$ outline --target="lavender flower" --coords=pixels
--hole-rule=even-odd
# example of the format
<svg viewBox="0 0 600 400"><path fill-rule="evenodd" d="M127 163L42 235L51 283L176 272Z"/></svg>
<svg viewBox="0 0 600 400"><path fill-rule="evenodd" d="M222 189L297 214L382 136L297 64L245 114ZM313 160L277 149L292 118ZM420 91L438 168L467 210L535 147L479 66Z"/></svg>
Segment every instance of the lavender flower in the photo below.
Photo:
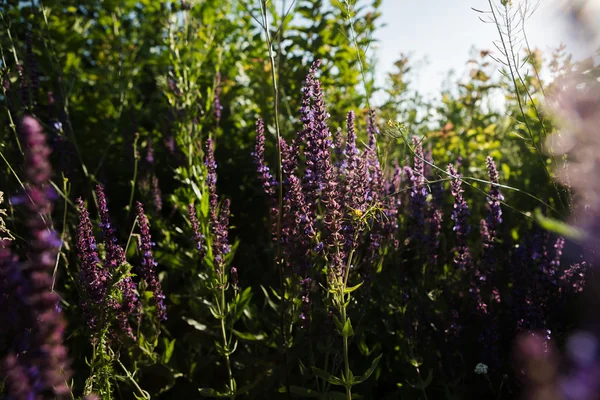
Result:
<svg viewBox="0 0 600 400"><path fill-rule="evenodd" d="M379 195L382 191L383 180L383 176L380 163L377 154L377 136L379 132L376 123L375 110L370 110L367 122L368 145L365 151L367 158L367 164L369 176L370 188L368 199L376 203L379 199Z"/></svg>
<svg viewBox="0 0 600 400"><path fill-rule="evenodd" d="M162 197L162 193L159 185L159 181L158 177L154 175L153 177L152 175L152 194L154 205L155 208L158 213L162 210L163 204Z"/></svg>
<svg viewBox="0 0 600 400"><path fill-rule="evenodd" d="M454 222L453 230L456 232L456 255L454 259L454 263L456 267L462 270L465 270L470 260L469 250L467 244L467 238L470 231L470 227L468 223L469 212L467 203L463 196L462 181L460 176L452 164L449 164L447 169L448 173L453 179L451 183L451 192L455 200L451 217Z"/></svg>
<svg viewBox="0 0 600 400"><path fill-rule="evenodd" d="M200 256L200 261L202 261L206 255L206 251L204 245L203 247L204 237L200 231L200 226L197 217L195 208L193 204L189 204L188 211L193 233L194 241L196 245L196 249Z"/></svg>
<svg viewBox="0 0 600 400"><path fill-rule="evenodd" d="M427 197L429 193L428 188L425 184L423 153L422 142L413 136L414 156L414 165L412 169L408 169L408 176L411 187L409 193L409 206L410 214L413 225L410 231L410 235L412 240L418 243L424 241L425 220L427 209Z"/></svg>
<svg viewBox="0 0 600 400"><path fill-rule="evenodd" d="M118 240L115 229L111 221L105 196L103 187L97 184L96 192L101 223L100 224L103 234L103 239L106 249L106 257L104 263L105 266L112 274L121 266L126 263L125 253L122 247L118 244ZM129 316L137 313L139 309L139 300L137 294L137 288L130 276L125 276L117 283L117 287L122 295L122 299L121 304L113 300L112 304L120 329L129 337L136 340L129 322Z"/></svg>
<svg viewBox="0 0 600 400"><path fill-rule="evenodd" d="M303 186L307 203L311 205L315 211L317 204L317 200L321 198L322 192L327 185L333 183L334 175L333 168L331 164L331 156L329 151L332 146L330 138L330 134L327 124L328 114L325 108L323 93L320 82L315 79L311 88L314 103L310 115L310 122L304 132L304 139L306 143L304 154L305 154L305 173L303 182ZM317 68L320 63L314 62L311 72Z"/></svg>
<svg viewBox="0 0 600 400"><path fill-rule="evenodd" d="M87 210L82 199L80 197L77 201L79 216L79 223L76 233L76 246L79 259L81 263L79 276L79 280L83 293L80 304L90 329L94 333L98 327L102 327L105 322L103 318L97 319L99 315L98 310L101 310L104 303L111 277L109 270L102 267L97 251L96 241L92 231L92 224Z"/></svg>
<svg viewBox="0 0 600 400"><path fill-rule="evenodd" d="M314 102L313 111L315 122L314 130L307 139L306 164L306 184L304 188L309 187L307 201L319 198L325 207L325 214L323 220L325 227L325 239L329 249L329 261L333 270L338 274L340 271L342 259L340 249L344 239L341 233L341 221L342 217L339 191L337 187L337 177L331 162L331 155L329 151L331 144L327 120L329 116L325 108L324 96L320 81L314 80Z"/></svg>
<svg viewBox="0 0 600 400"><path fill-rule="evenodd" d="M504 199L503 195L501 194L498 186L499 182L496 166L492 158L489 155L486 160L486 163L491 184L489 194L488 202L489 212L486 223L490 236L490 241L487 245L491 245L497 234L497 230L502 221L502 216L501 203Z"/></svg>
<svg viewBox="0 0 600 400"><path fill-rule="evenodd" d="M209 220L212 226L216 226L218 223L217 207L218 203L218 196L216 190L217 175L216 173L217 165L214 156L214 146L211 138L207 138L206 144L205 165L207 169L207 175L206 182L209 194L209 207L210 213Z"/></svg>
<svg viewBox="0 0 600 400"><path fill-rule="evenodd" d="M67 324L59 310L59 298L51 289L53 282L52 274L60 242L56 233L47 222L52 212L55 195L49 184L51 168L48 158L51 151L46 143L46 138L39 123L34 118L27 116L22 120L20 129L21 141L24 145L25 167L25 175L29 183L24 194L14 199L14 204L23 204L26 215L26 224L30 237L26 260L19 266L6 248L8 241L2 241L0 260L8 274L3 277L3 293L9 293L9 297L1 300L11 302L13 307L9 312L13 319L8 332L14 336L9 339L10 346L1 363L2 374L5 378L5 394L14 399L44 399L50 397L63 398L70 392L66 383L70 378L69 362L66 348L62 344L63 334Z"/></svg>
<svg viewBox="0 0 600 400"><path fill-rule="evenodd" d="M162 291L160 283L155 269L157 265L152 252L153 243L151 237L149 223L147 217L144 212L143 205L138 201L136 206L141 238L139 247L143 257L140 270L140 274L153 294L154 301L156 305L157 317L159 321L166 321L166 308L164 304L165 297Z"/></svg>
<svg viewBox="0 0 600 400"><path fill-rule="evenodd" d="M225 261L224 257L230 252L230 246L228 242L229 219L230 207L230 199L225 199L222 204L217 222L211 224L211 229L214 236L213 249L213 255L215 260L216 270L217 274L222 274Z"/></svg>
<svg viewBox="0 0 600 400"><path fill-rule="evenodd" d="M279 210L278 200L276 190L277 182L271 173L269 167L265 164L264 153L265 138L264 131L264 122L260 119L258 119L256 125L256 141L255 150L252 154L259 175L258 178L262 185L269 202L271 223L272 225L272 236L274 240L276 239L278 234L277 221ZM282 153L288 151L285 141L282 138L280 144ZM291 166L287 166L287 168L291 168Z"/></svg>
<svg viewBox="0 0 600 400"><path fill-rule="evenodd" d="M260 180L264 190L270 201L276 198L275 188L277 184L269 169L266 165L264 157L265 143L264 122L259 118L256 123L256 141L255 150L252 154L254 161L257 166Z"/></svg>

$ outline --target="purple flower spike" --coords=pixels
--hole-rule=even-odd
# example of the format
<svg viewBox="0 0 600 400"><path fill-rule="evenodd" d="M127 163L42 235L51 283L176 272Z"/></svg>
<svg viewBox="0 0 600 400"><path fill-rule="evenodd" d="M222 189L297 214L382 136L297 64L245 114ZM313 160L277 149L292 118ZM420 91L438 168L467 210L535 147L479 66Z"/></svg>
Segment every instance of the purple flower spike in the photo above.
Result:
<svg viewBox="0 0 600 400"><path fill-rule="evenodd" d="M76 234L77 238L76 245L78 256L81 262L79 278L83 293L80 305L85 316L89 327L93 332L100 326L105 322L97 320L98 313L96 309L101 309L104 303L111 277L109 270L102 267L97 251L96 241L92 229L92 224L87 210L82 199L80 197L77 201L79 213L79 223Z"/></svg>
<svg viewBox="0 0 600 400"><path fill-rule="evenodd" d="M126 262L125 253L122 247L118 244L118 240L115 229L110 218L106 199L102 185L97 185L96 192L101 223L100 224L103 234L103 238L106 249L106 258L104 264L111 274L118 268ZM126 276L117 283L117 287L122 294L122 301L120 304L113 300L112 305L121 330L129 337L136 340L129 322L129 316L137 314L139 310L139 300L137 294L137 288L130 276Z"/></svg>
<svg viewBox="0 0 600 400"><path fill-rule="evenodd" d="M256 125L256 141L255 150L252 154L255 163L257 167L258 174L258 178L262 185L264 191L268 198L270 210L270 214L272 229L272 236L274 240L276 240L277 234L277 218L279 211L277 194L276 190L278 183L272 175L268 166L266 165L264 155L265 138L264 131L264 122L260 119L258 119ZM281 144L282 154L287 150L287 146L282 138ZM290 165L288 168L292 168Z"/></svg>
<svg viewBox="0 0 600 400"><path fill-rule="evenodd" d="M156 304L157 314L157 319L160 321L164 321L167 319L166 314L166 308L164 304L165 297L162 291L160 282L159 282L155 268L156 268L157 264L153 256L152 249L153 245L150 233L150 229L148 219L144 212L143 205L138 201L136 205L138 221L140 229L141 239L139 249L143 256L140 270L142 279L147 283L148 287L152 292L154 300Z"/></svg>
<svg viewBox="0 0 600 400"><path fill-rule="evenodd" d="M429 193L427 185L425 185L423 153L422 142L417 138L413 136L414 156L414 166L412 170L408 169L409 174L408 177L410 182L409 203L410 214L415 226L411 229L412 235L412 239L418 242L423 240L423 233L424 229L427 204L427 197Z"/></svg>
<svg viewBox="0 0 600 400"><path fill-rule="evenodd" d="M220 97L221 89L220 85L221 81L221 77L220 73L217 73L216 81L216 85L214 91L214 100L213 105L214 109L215 117L217 124L219 123L221 118L223 107L220 101Z"/></svg>
<svg viewBox="0 0 600 400"><path fill-rule="evenodd" d="M467 244L468 233L470 232L470 227L468 223L469 211L468 206L463 194L461 175L456 170L452 164L449 164L447 169L448 173L453 179L451 183L451 192L455 200L452 212L451 218L454 222L453 230L456 232L456 251L457 253L454 259L455 266L460 269L465 270L469 262L470 258L469 250Z"/></svg>
<svg viewBox="0 0 600 400"><path fill-rule="evenodd" d="M2 319L8 318L3 325L8 346L1 362L0 375L5 377L5 394L8 398L41 400L48 398L64 398L69 392L68 382L71 374L67 351L62 342L66 324L60 309L58 295L50 290L53 284L52 275L60 241L48 222L52 212L54 198L49 183L51 168L49 161L50 150L46 143L46 138L39 123L34 118L27 116L21 121L20 131L21 141L24 145L25 175L29 183L23 196L23 206L26 218L26 225L30 234L25 261L19 265L8 249L8 240L0 243L1 287L0 303L3 307ZM5 308L9 301L10 309Z"/></svg>
<svg viewBox="0 0 600 400"><path fill-rule="evenodd" d="M200 256L200 261L202 261L206 255L206 251L203 245L204 237L200 231L200 225L197 217L195 208L193 204L189 204L188 213L189 213L190 221L192 225L192 229L194 237L194 241L196 245L196 249Z"/></svg>
<svg viewBox="0 0 600 400"><path fill-rule="evenodd" d="M207 169L207 176L206 180L209 196L210 223L214 225L218 224L218 215L217 213L218 197L216 190L217 175L216 172L217 166L214 155L214 147L212 139L208 138L206 142L205 165Z"/></svg>
<svg viewBox="0 0 600 400"><path fill-rule="evenodd" d="M230 215L230 199L225 199L222 204L219 214L219 220L215 223L211 224L211 229L214 236L213 251L215 262L215 266L217 274L222 274L225 262L224 258L230 251L230 246L228 242L229 217Z"/></svg>
<svg viewBox="0 0 600 400"><path fill-rule="evenodd" d="M498 184L499 184L498 174L495 163L489 155L486 160L489 177L491 183L488 202L489 214L486 220L491 239L494 240L496 236L496 232L499 226L502 222L502 216L501 203L504 199L503 195L500 192Z"/></svg>

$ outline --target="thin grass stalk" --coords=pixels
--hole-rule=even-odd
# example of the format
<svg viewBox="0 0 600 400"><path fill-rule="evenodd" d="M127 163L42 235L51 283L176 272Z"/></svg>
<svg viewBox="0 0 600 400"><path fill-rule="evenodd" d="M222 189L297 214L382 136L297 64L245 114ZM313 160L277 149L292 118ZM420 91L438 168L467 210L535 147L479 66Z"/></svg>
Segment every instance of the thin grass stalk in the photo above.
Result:
<svg viewBox="0 0 600 400"><path fill-rule="evenodd" d="M281 292L285 292L285 288L283 265L281 258L281 220L283 208L283 182L282 159L280 140L281 137L279 119L279 93L277 77L277 66L272 45L272 40L269 29L269 23L267 9L268 0L261 0L261 9L263 21L262 27L264 31L267 44L271 69L271 75L272 87L274 98L273 103L276 137L277 167L278 185L278 209L276 225L276 236L277 240L276 257L276 262L279 266L280 280ZM280 327L282 339L282 353L284 366L283 370L284 374L284 381L288 400L290 397L290 386L288 372L288 362L287 353L288 341L285 327L286 323L285 316L287 307L284 308L280 315ZM283 293L282 298L285 304L285 293Z"/></svg>
<svg viewBox="0 0 600 400"><path fill-rule="evenodd" d="M137 144L139 139L139 135L137 133L134 138L133 146L134 158L134 167L133 176L131 182L131 188L128 206L127 207L127 219L132 211L132 206L135 193L135 189L136 185L138 168L138 162L140 157L137 148Z"/></svg>
<svg viewBox="0 0 600 400"><path fill-rule="evenodd" d="M344 0L344 4L346 7L346 21L349 25L352 38L349 38L353 45L357 53L357 58L359 63L359 67L363 84L365 90L366 102L367 109L370 110L371 109L370 102L370 93L368 89L366 75L362 56L361 55L361 50L358 44L357 35L356 31L354 27L354 20L352 16L353 10L349 0Z"/></svg>

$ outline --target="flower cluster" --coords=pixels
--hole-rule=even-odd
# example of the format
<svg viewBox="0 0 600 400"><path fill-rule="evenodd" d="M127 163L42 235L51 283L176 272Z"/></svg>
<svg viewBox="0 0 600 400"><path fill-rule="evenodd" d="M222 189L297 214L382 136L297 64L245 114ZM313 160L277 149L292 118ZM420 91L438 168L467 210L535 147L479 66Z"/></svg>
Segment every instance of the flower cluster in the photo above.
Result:
<svg viewBox="0 0 600 400"><path fill-rule="evenodd" d="M380 248L385 241L394 241L400 188L399 175L385 180L377 155L377 138L378 132L374 112L369 113L367 124L368 144L362 152L356 147L357 135L355 131L355 114L351 111L347 117L345 141L341 138L343 133L338 132L334 144L328 125L329 115L326 110L321 82L315 77L320 63L316 61L311 67L304 83L300 118L302 128L290 143L282 139L280 143L283 177L283 199L281 221L280 244L287 274L294 277L303 306L300 315L300 321L307 321L310 308L310 292L314 290L312 282L318 278L319 266L325 263L328 283L332 283L353 271L361 271L362 279L367 279L372 266L377 262ZM261 120L257 124L257 138L254 156L260 181L270 201L271 215L276 216L279 211L275 195L276 183L264 160L264 125ZM362 259L364 264L360 270L356 264ZM278 236L274 226L273 237ZM358 252L363 253L363 257L358 257Z"/></svg>
<svg viewBox="0 0 600 400"><path fill-rule="evenodd" d="M102 231L106 254L104 262L104 266L114 275L118 269L126 263L125 253L122 247L118 243L117 231L111 220L105 195L104 189L101 185L97 185L96 192L100 217L100 227ZM129 321L129 316L136 315L139 311L140 304L137 292L137 288L130 275L127 272L116 284L122 298L121 302L114 300L110 301L121 331L131 338L135 340L135 336Z"/></svg>

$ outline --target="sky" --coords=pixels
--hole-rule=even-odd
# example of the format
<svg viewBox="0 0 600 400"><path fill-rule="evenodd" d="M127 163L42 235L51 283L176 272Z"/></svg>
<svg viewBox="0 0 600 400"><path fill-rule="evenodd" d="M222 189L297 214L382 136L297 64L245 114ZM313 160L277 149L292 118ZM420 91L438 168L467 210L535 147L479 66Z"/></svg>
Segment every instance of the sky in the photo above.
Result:
<svg viewBox="0 0 600 400"><path fill-rule="evenodd" d="M380 84L384 82L386 73L394 70L394 63L402 52L412 54L412 59L421 64L413 87L429 97L433 96L440 91L443 82L452 68L461 75L466 69L466 64L472 48L491 50L498 57L499 53L495 48L493 42L499 38L496 25L482 22L479 18L485 15L471 9L489 10L488 0L383 0L382 9L382 22L386 25L375 35L378 41L375 53L377 60L377 79ZM564 17L564 8L560 0L541 0L535 12L527 21L526 30L531 47L536 47L548 54L562 42L566 44L568 49L577 54L572 36L567 28ZM600 0L591 0L596 2L600 5ZM513 6L519 3L515 0Z"/></svg>

